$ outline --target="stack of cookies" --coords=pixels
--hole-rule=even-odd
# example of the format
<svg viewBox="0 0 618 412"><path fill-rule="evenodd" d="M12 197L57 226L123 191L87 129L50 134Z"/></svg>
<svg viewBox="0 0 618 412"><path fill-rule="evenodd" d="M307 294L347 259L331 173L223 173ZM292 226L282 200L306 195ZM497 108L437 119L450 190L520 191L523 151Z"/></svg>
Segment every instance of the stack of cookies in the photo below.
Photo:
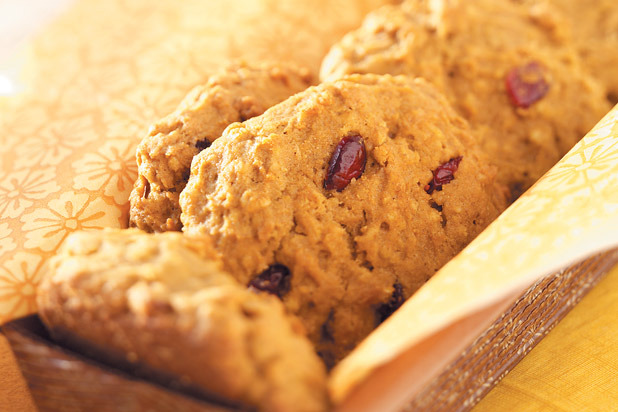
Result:
<svg viewBox="0 0 618 412"><path fill-rule="evenodd" d="M335 44L323 62L318 86L307 70L280 63L235 64L192 91L175 112L153 126L137 150L139 175L130 198L132 229L73 234L65 243L39 290L40 315L54 337L68 345L117 365L130 365L156 379L171 380L218 403L271 411L322 411L330 407L326 390L327 369L335 365L542 175L606 113L616 92L613 76L588 71L586 46L573 40L574 36L570 23L583 0L571 0L556 8L550 2L503 0L408 0L397 6L387 6L368 15L362 26ZM618 17L617 7L605 10Z"/></svg>

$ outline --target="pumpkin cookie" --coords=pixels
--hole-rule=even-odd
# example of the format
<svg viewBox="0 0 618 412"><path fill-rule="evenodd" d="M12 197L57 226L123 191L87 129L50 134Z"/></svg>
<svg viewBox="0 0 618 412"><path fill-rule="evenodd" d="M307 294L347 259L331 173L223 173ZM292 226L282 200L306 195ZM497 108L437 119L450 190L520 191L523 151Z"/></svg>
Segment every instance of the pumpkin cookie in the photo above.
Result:
<svg viewBox="0 0 618 412"><path fill-rule="evenodd" d="M596 0L592 2L588 0L514 0L531 6L530 12L536 14L545 14L547 10L547 4L562 12L569 24L572 34L572 40L582 59L587 69L603 83L607 91L608 100L613 104L618 103L618 52L618 2L614 0Z"/></svg>
<svg viewBox="0 0 618 412"><path fill-rule="evenodd" d="M261 411L325 411L327 407L325 368L301 330L302 326L286 315L278 299L253 293L222 271L210 243L204 239L191 239L174 232L152 235L132 229L74 233L69 237L59 252L50 262L50 273L43 279L38 298L40 315L53 337L68 345L112 363L124 365L152 376L171 378L185 387L200 391L209 397L256 408Z"/></svg>
<svg viewBox="0 0 618 412"><path fill-rule="evenodd" d="M190 179L180 198L185 233L210 235L229 272L248 287L280 296L289 311L301 318L318 350L329 366L349 352L355 345L459 251L503 210L506 203L503 189L494 182L494 169L488 166L464 120L452 110L443 96L424 80L400 76L354 75L339 81L325 83L294 96L254 118L228 127L222 136L194 159Z"/></svg>
<svg viewBox="0 0 618 412"><path fill-rule="evenodd" d="M404 74L425 77L445 93L457 111L469 121L484 150L499 170L498 179L510 188L513 199L531 185L566 153L609 109L602 87L584 71L577 53L568 44L568 33L565 22L559 19L558 13L534 13L528 8L507 0L445 0L441 1L410 0L399 6L386 6L368 15L361 28L348 34L333 47L322 63L321 76L323 80L331 80L349 73L379 73Z"/></svg>
<svg viewBox="0 0 618 412"><path fill-rule="evenodd" d="M230 123L241 121L262 114L267 108L308 87L311 83L311 77L308 71L290 66L265 64L255 66L236 64L211 77L207 83L192 90L175 112L153 125L136 150L139 175L130 196L130 225L153 233L181 229L178 197L187 181L193 157L212 143Z"/></svg>

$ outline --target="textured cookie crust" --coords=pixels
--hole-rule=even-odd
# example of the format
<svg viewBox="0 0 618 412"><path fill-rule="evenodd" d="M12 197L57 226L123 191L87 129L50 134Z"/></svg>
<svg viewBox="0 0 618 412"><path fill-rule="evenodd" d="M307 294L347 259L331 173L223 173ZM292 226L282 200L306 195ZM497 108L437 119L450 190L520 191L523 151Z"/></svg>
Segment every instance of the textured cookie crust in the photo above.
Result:
<svg viewBox="0 0 618 412"><path fill-rule="evenodd" d="M340 81L313 87L268 110L263 115L229 127L220 139L194 159L190 179L181 196L183 230L190 234L206 234L211 236L230 273L245 285L272 264L284 264L291 272L291 288L282 298L288 310L301 318L318 350L329 364L345 355L378 324L381 310L402 285L402 295L407 298L438 269L475 237L506 206L504 190L494 183L494 172L478 149L465 121L452 110L443 96L425 81L402 76L355 75ZM340 192L323 188L330 158L342 138L351 135L362 136L367 154L365 172ZM424 190L437 167L459 156L463 156L454 180L430 195Z"/></svg>
<svg viewBox="0 0 618 412"><path fill-rule="evenodd" d="M614 0L514 0L531 6L531 13L543 13L547 8L547 4L561 11L566 18L572 31L572 39L585 65L606 87L609 101L614 104L618 102L618 2Z"/></svg>
<svg viewBox="0 0 618 412"><path fill-rule="evenodd" d="M181 380L183 384L198 388L207 393L257 408L261 411L322 411L327 408L325 368L308 341L285 313L282 305L275 297L253 294L221 270L209 242L203 239L190 239L179 233L149 234L134 229L122 231L78 232L68 238L58 255L51 260L50 270L40 286L38 300L41 317L56 339L108 360L143 365Z"/></svg>
<svg viewBox="0 0 618 412"><path fill-rule="evenodd" d="M251 66L243 63L237 63L212 76L206 84L194 88L175 111L151 127L148 135L142 140L137 150L138 176L130 197L130 224L143 230L157 232L181 229L178 197L188 179L192 158L216 139L230 123L242 121L261 114L269 107L308 87L312 83L309 71L284 64L264 64Z"/></svg>
<svg viewBox="0 0 618 412"><path fill-rule="evenodd" d="M507 0L408 0L400 6L386 6L368 15L361 28L346 35L325 57L321 70L322 80L331 80L349 73L377 73L404 74L425 77L445 93L457 111L469 121L484 150L499 170L498 180L510 187L514 198L533 183L565 154L609 109L602 87L584 71L577 53L568 44L568 25L549 9L539 12ZM514 106L507 91L506 80L508 72L535 61L543 68L549 89L545 96L527 108Z"/></svg>

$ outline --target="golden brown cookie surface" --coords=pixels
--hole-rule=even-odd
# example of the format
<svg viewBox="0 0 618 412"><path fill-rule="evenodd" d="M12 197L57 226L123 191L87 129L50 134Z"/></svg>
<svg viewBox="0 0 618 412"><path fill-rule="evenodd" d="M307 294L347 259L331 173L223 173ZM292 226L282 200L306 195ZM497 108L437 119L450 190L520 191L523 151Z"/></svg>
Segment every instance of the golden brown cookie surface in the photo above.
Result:
<svg viewBox="0 0 618 412"><path fill-rule="evenodd" d="M514 0L531 6L530 13L542 14L547 13L548 8L554 8L560 11L569 23L573 42L578 51L585 66L596 77L602 82L607 90L608 98L612 104L618 103L618 52L618 3L614 0L596 0L592 2L587 0Z"/></svg>
<svg viewBox="0 0 618 412"><path fill-rule="evenodd" d="M263 115L229 127L221 138L194 159L190 181L181 195L182 219L186 233L210 235L227 268L240 282L281 296L288 310L303 320L315 345L329 363L345 355L405 298L409 296L505 208L503 190L494 183L494 172L480 153L465 121L449 107L444 97L426 82L403 76L356 76L311 88L266 111Z"/></svg>
<svg viewBox="0 0 618 412"><path fill-rule="evenodd" d="M148 376L163 374L212 396L254 407L261 411L324 411L327 407L325 369L310 344L276 298L258 295L247 290L222 270L210 243L201 237L192 239L175 232L151 235L133 229L95 232L78 232L70 236L50 264L50 271L41 284L38 300L41 316L54 337L69 345L112 362L147 367Z"/></svg>
<svg viewBox="0 0 618 412"><path fill-rule="evenodd" d="M457 111L469 121L482 146L499 170L498 180L509 186L515 197L540 177L609 110L602 88L584 69L575 51L568 43L569 37L565 22L560 20L558 14L534 13L528 8L507 0L450 0L436 1L410 0L399 6L386 6L368 15L361 28L346 35L330 52L324 60L321 72L322 79L334 79L348 73L378 73L405 74L425 77L445 93Z"/></svg>
<svg viewBox="0 0 618 412"><path fill-rule="evenodd" d="M147 231L156 232L181 229L178 197L188 178L192 158L216 139L230 123L245 120L263 113L267 108L308 87L311 83L311 76L307 70L284 64L271 64L249 65L240 63L228 67L211 77L207 83L192 90L176 111L154 125L138 147L137 156L139 175L130 197L131 205L131 225Z"/></svg>

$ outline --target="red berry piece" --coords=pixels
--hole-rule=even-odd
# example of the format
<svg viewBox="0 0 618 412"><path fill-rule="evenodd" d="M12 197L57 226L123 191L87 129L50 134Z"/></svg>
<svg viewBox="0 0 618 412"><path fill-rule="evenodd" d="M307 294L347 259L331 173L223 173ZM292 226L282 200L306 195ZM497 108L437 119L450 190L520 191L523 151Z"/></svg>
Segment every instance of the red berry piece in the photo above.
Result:
<svg viewBox="0 0 618 412"><path fill-rule="evenodd" d="M144 185L143 198L146 199L148 198L151 189L150 184L148 180L144 179L145 181Z"/></svg>
<svg viewBox="0 0 618 412"><path fill-rule="evenodd" d="M378 323L381 323L389 317L403 304L404 300L403 291L403 286L399 283L395 283L393 286L393 291L391 296L388 302L381 304L377 309Z"/></svg>
<svg viewBox="0 0 618 412"><path fill-rule="evenodd" d="M512 69L507 73L506 80L506 87L512 102L516 107L527 108L544 97L549 90L550 86L546 74L546 69L539 63L534 61L525 65L516 67Z"/></svg>
<svg viewBox="0 0 618 412"><path fill-rule="evenodd" d="M270 266L260 274L249 282L248 287L255 290L265 292L282 297L290 290L290 280L291 274L288 268L284 265L279 264L275 264Z"/></svg>
<svg viewBox="0 0 618 412"><path fill-rule="evenodd" d="M451 182L454 178L454 173L456 172L463 157L459 156L450 160L437 168L433 172L433 179L423 188L428 194L432 194L434 190L441 191L444 184Z"/></svg>
<svg viewBox="0 0 618 412"><path fill-rule="evenodd" d="M327 175L324 181L324 188L327 190L336 190L340 192L345 189L352 179L358 179L364 173L366 162L366 149L362 137L358 135L350 135L342 139L338 144L330 160Z"/></svg>

